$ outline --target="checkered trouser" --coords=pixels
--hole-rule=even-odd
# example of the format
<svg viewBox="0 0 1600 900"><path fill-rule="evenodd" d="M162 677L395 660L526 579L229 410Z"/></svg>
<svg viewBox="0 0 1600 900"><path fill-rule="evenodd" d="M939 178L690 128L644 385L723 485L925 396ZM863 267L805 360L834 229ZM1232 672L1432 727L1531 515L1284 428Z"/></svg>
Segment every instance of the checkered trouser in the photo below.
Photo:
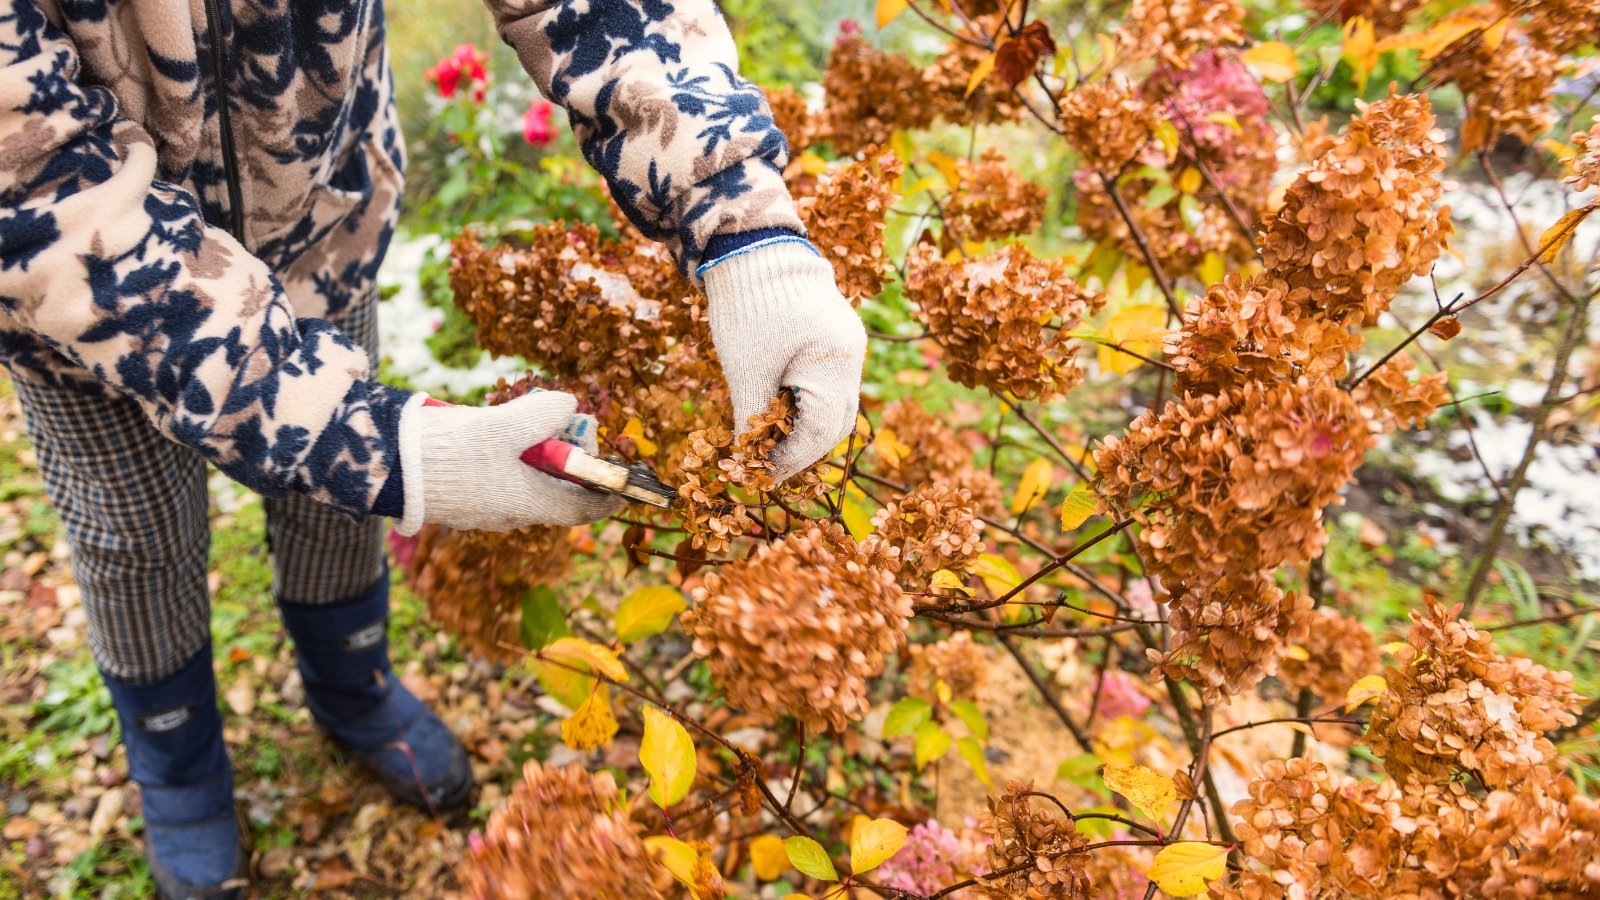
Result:
<svg viewBox="0 0 1600 900"><path fill-rule="evenodd" d="M133 400L119 395L94 395L13 379L49 495L66 526L73 568L87 614L90 646L97 664L105 673L129 682L155 681L178 670L210 640L207 571L209 543L207 467L200 454L161 435ZM383 520L375 516L359 522L299 495L263 499L277 598L290 603L325 604L351 599L370 587L384 573ZM376 297L374 293L332 320L376 357Z"/></svg>

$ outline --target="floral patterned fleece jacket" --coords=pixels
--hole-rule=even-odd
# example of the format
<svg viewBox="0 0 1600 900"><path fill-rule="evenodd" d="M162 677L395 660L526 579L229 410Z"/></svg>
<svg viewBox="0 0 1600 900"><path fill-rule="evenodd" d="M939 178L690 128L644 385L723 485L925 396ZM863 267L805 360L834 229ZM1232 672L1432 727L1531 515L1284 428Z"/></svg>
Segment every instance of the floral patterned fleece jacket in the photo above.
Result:
<svg viewBox="0 0 1600 900"><path fill-rule="evenodd" d="M356 516L367 515L397 462L398 419L409 394L376 382L364 352L325 320L370 290L398 214L404 163L385 44L382 0L0 0L0 356L18 377L89 391L111 388L136 399L165 435L196 449L228 476L266 495L302 492ZM546 96L566 109L586 158L605 177L617 202L644 233L669 245L687 274L715 247L772 229L802 230L780 174L788 151L759 89L738 77L735 46L712 0L486 0L504 36Z"/></svg>

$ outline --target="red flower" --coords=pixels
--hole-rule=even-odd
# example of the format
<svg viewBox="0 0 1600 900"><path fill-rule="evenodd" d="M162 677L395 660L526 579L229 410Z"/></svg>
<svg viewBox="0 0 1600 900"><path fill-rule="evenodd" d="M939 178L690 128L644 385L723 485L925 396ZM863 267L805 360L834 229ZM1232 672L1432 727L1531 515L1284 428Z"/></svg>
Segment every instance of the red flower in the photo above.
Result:
<svg viewBox="0 0 1600 900"><path fill-rule="evenodd" d="M480 103L484 98L488 79L486 67L488 57L469 42L456 47L451 55L442 59L424 73L428 81L436 83L440 95L446 99L453 98L464 76L473 87L473 100Z"/></svg>
<svg viewBox="0 0 1600 900"><path fill-rule="evenodd" d="M535 147L545 147L556 138L556 132L551 123L551 118L554 111L554 105L545 99L535 98L523 115L522 124L522 132L527 143Z"/></svg>

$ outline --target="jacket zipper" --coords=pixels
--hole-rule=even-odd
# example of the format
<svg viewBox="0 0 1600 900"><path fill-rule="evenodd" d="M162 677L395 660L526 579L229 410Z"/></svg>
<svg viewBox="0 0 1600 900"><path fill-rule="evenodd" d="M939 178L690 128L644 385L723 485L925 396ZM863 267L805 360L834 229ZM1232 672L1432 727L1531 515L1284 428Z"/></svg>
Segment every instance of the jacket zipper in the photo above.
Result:
<svg viewBox="0 0 1600 900"><path fill-rule="evenodd" d="M218 118L224 173L228 194L230 221L229 231L240 243L244 244L244 214L235 143L230 120L230 103L226 80L226 61L221 23L220 0L205 0L205 7L214 81L218 99Z"/></svg>

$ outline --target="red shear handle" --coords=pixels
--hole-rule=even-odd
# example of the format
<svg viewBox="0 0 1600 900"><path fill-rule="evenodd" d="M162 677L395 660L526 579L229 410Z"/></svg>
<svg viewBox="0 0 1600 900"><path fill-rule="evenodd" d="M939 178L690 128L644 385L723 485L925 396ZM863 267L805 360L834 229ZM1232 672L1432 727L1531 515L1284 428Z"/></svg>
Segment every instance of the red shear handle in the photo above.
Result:
<svg viewBox="0 0 1600 900"><path fill-rule="evenodd" d="M568 474L566 470L567 461L575 448L572 444L556 439L549 439L523 450L519 457L521 461L551 476L582 486L587 486L585 482Z"/></svg>

